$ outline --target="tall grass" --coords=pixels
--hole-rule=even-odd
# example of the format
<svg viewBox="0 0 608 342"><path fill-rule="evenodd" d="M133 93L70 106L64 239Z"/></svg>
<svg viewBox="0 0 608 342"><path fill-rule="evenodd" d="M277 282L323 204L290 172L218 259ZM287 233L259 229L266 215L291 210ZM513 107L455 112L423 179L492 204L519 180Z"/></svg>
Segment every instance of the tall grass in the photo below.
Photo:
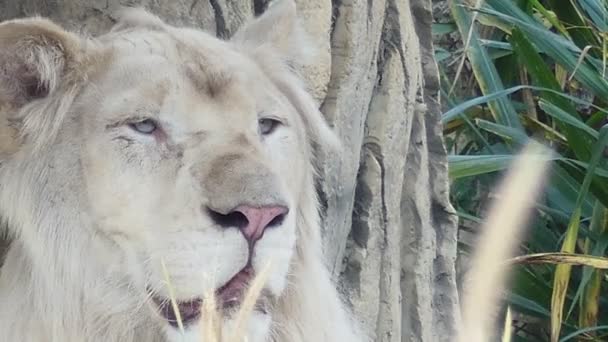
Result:
<svg viewBox="0 0 608 342"><path fill-rule="evenodd" d="M272 262L267 262L260 272L258 272L249 285L239 309L235 315L233 324L231 324L230 331L224 331L226 324L225 319L217 302L217 298L213 289L204 294L201 310L200 321L202 342L247 342L247 332L246 326L250 318L267 281L271 271ZM169 295L173 311L175 315L180 332L184 334L185 330L180 311L175 296L175 292L167 269L163 260L161 260L161 265L163 272L165 282Z"/></svg>
<svg viewBox="0 0 608 342"><path fill-rule="evenodd" d="M453 22L435 26L438 35L460 35L469 43L459 50L438 49L437 57L441 60L443 102L446 106L443 119L449 151L450 175L452 182L452 200L461 218L463 230L477 230L488 199L493 197L497 181L518 150L532 140L552 148L551 169L545 180L547 185L539 199L535 200L531 229L519 250L519 254L543 254L515 259L519 263L505 297L516 318L513 341L566 341L573 340L604 341L608 339L608 283L603 267L608 246L608 163L605 152L608 141L608 82L606 78L608 54L608 3L604 0L500 0L472 1L454 0L450 3ZM466 254L472 247L462 240L461 251ZM462 72L455 74L453 65L463 64Z"/></svg>
<svg viewBox="0 0 608 342"><path fill-rule="evenodd" d="M542 188L548 159L539 146L531 145L518 158L500 187L501 198L493 203L484 222L471 262L472 266L462 300L463 322L457 342L488 342L496 334L491 332L495 329L495 321L493 317L508 276L509 269L506 260L513 255L527 222L533 203L532 199L536 197ZM511 341L510 330L507 326L502 341Z"/></svg>

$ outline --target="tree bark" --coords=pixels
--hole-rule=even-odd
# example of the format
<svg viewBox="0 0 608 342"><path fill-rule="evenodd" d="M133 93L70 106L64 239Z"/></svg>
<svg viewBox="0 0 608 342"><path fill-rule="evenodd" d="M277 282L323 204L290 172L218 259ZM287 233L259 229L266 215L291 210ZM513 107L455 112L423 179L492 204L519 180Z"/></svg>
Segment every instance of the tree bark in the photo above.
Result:
<svg viewBox="0 0 608 342"><path fill-rule="evenodd" d="M324 215L324 237L327 262L359 319L376 341L448 341L454 338L459 315L455 269L457 228L454 212L449 203L446 154L442 141L438 100L438 75L432 49L430 0L298 0L298 8L305 27L319 51L313 64L303 72L321 109L342 140L344 149L340 154L323 156L319 189ZM268 6L266 0L4 0L0 2L0 20L37 14L50 17L73 30L96 34L106 32L115 20L114 13L121 6L144 6L171 24L197 26L224 38L230 37L244 20L262 12Z"/></svg>

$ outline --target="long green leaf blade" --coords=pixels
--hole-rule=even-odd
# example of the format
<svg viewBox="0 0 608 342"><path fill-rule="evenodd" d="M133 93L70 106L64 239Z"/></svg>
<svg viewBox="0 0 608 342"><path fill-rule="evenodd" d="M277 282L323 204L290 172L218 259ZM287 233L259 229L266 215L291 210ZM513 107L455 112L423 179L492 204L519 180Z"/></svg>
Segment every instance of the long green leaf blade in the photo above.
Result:
<svg viewBox="0 0 608 342"><path fill-rule="evenodd" d="M593 148L591 160L577 199L576 204L567 229L566 236L562 245L561 252L566 253L573 253L578 236L581 214L581 207L587 195L594 174L593 170L598 164L605 148L608 142L608 126L604 126L600 131L600 136L598 142ZM560 334L563 315L563 308L570 278L571 269L571 265L560 264L556 268L554 279L553 293L551 306L552 310L551 319L551 342L557 342Z"/></svg>
<svg viewBox="0 0 608 342"><path fill-rule="evenodd" d="M549 68L521 30L514 28L512 34L511 41L520 61L526 68L532 77L535 85L555 90L556 91L561 91L560 85ZM570 146L580 160L587 161L589 158L591 145L584 135L580 135L577 130L568 125L564 124L562 120L557 123L566 136ZM549 102L552 108L570 116L575 120L581 120L575 108L564 98L549 92L543 92L542 97L546 99L545 103Z"/></svg>
<svg viewBox="0 0 608 342"><path fill-rule="evenodd" d="M470 43L466 52L467 56L471 63L476 79L483 94L489 94L504 90L503 84L490 56L480 42L480 39L475 29L473 29ZM523 130L523 127L515 110L511 102L504 98L498 98L489 103L489 108L497 123L517 129ZM455 0L450 2L453 16L456 23L463 37L467 37L471 30L472 20L471 16L463 6L462 0Z"/></svg>

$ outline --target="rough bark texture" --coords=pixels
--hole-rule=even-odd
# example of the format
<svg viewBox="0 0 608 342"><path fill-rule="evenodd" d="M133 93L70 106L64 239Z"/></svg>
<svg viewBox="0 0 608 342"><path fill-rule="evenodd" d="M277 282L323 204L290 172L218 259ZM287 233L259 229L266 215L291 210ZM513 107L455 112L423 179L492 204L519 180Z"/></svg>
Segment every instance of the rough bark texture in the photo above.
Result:
<svg viewBox="0 0 608 342"><path fill-rule="evenodd" d="M297 5L305 26L320 50L313 65L305 71L312 91L322 110L343 141L344 149L341 154L324 156L319 189L325 212L325 247L328 263L359 318L377 341L448 341L454 338L459 315L455 278L456 234L455 216L449 203L446 158L439 125L438 76L432 50L430 0L299 0ZM0 0L0 20L37 14L50 17L75 30L95 34L106 31L115 20L114 13L121 6L145 6L169 23L201 27L221 37L230 37L244 20L262 12L267 6L267 0Z"/></svg>

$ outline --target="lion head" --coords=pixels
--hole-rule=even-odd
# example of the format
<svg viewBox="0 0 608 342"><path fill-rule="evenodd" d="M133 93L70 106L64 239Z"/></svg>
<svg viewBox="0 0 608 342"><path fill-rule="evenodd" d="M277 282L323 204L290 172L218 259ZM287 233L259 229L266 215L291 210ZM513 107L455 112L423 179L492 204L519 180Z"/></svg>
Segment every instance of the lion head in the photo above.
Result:
<svg viewBox="0 0 608 342"><path fill-rule="evenodd" d="M13 238L0 278L0 298L11 303L0 309L0 340L102 341L181 341L181 333L193 341L201 341L201 309L205 293L215 293L225 327L230 327L251 280L266 267L270 268L246 330L248 341L353 340L353 330L322 262L314 184L313 147L335 144L335 138L293 71L308 50L297 22L294 2L287 0L271 7L264 15L246 24L230 41L222 41L196 29L172 27L142 10L127 10L111 32L94 39L71 33L43 18L13 20L0 24L0 214L6 221ZM178 320L170 299L174 299L185 331L178 330ZM17 313L26 306L28 316Z"/></svg>

